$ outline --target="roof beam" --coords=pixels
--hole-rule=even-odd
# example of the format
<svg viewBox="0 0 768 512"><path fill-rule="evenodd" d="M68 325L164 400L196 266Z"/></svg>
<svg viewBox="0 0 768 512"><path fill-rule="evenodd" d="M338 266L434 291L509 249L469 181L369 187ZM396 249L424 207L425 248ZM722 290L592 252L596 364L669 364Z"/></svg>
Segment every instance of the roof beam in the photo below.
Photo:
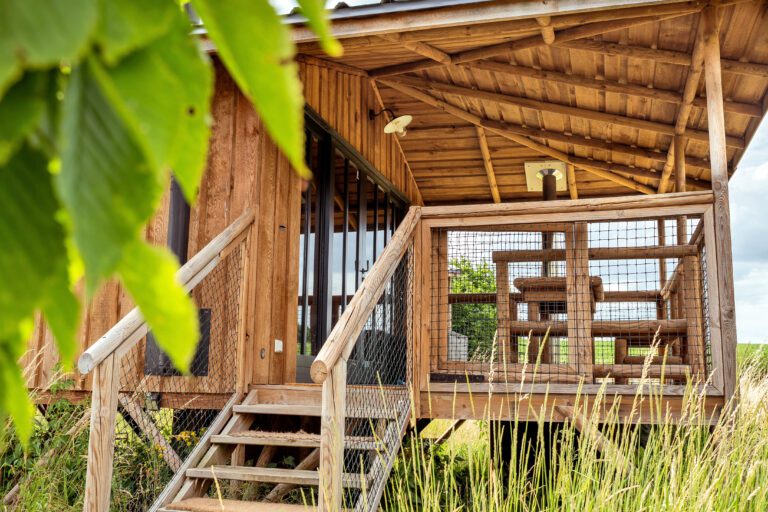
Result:
<svg viewBox="0 0 768 512"><path fill-rule="evenodd" d="M411 51L439 63L447 65L451 63L451 59L450 55L429 44L418 41L409 40L404 38L401 34L386 34L379 37L387 41L397 43Z"/></svg>
<svg viewBox="0 0 768 512"><path fill-rule="evenodd" d="M442 6L437 2L421 2L417 3L395 2L374 5L366 8L342 9L329 11L332 34L338 38L345 38L394 33L415 33L419 31L435 32L462 29L468 26L480 26L505 22L522 31L536 30L537 24L533 18L550 15L555 16L554 21L578 25L597 19L614 19L673 12L698 7L701 2L695 0L670 4L667 0L596 0L585 6L583 0L559 0L555 2L543 2L539 0L520 0L512 6L504 2L472 2L451 6L445 1ZM318 35L306 25L303 17L299 16L286 20L291 24L304 24L293 28L293 39L298 44L318 41Z"/></svg>
<svg viewBox="0 0 768 512"><path fill-rule="evenodd" d="M700 10L700 6L694 9L689 7L681 12L678 6L671 5L679 10L671 14L603 21L555 31L556 41L563 42L593 36L624 29L639 25L690 14ZM455 64L483 59L513 51L536 48L546 44L540 34L520 39L462 51L450 54L451 63ZM389 66L372 70L368 73L374 77L400 74L430 68L441 65L441 63L429 58L427 59ZM657 10L665 10L660 6Z"/></svg>
<svg viewBox="0 0 768 512"><path fill-rule="evenodd" d="M551 22L552 20L550 16L536 17L536 21L541 28L541 35L542 39L545 44L550 45L555 42L556 36L554 27Z"/></svg>
<svg viewBox="0 0 768 512"><path fill-rule="evenodd" d="M519 144L551 157L573 165L593 174L636 191L648 194L654 194L655 190L634 180L600 168L592 163L585 163L573 156L535 142L527 137L519 135L499 127L497 123L487 120L448 103L433 97L416 89L392 80L381 79L381 82L403 93L465 121L490 131Z"/></svg>
<svg viewBox="0 0 768 512"><path fill-rule="evenodd" d="M388 84L397 83L403 85L436 91L501 104L593 120L610 124L616 124L636 129L645 130L672 136L677 132L675 126L653 121L633 118L620 115L551 103L533 99L471 88L409 76L400 76L378 80ZM687 137L703 142L708 142L708 131L690 129L686 133ZM727 142L729 146L737 148L745 148L744 141L736 137L728 137Z"/></svg>
<svg viewBox="0 0 768 512"><path fill-rule="evenodd" d="M503 126L507 129L524 136L587 148L641 158L646 158L656 162L666 162L666 155L663 151L621 144L594 138L589 138L574 134L521 126L504 122ZM687 165L699 168L709 169L709 160L686 156ZM409 131L409 139L413 140L418 133L427 129Z"/></svg>
<svg viewBox="0 0 768 512"><path fill-rule="evenodd" d="M691 54L683 52L656 49L585 39L570 41L555 41L554 46L597 53L613 56L622 56L650 60L657 62L685 66L691 66ZM721 59L721 67L724 72L768 78L768 64L752 63L728 59Z"/></svg>
<svg viewBox="0 0 768 512"><path fill-rule="evenodd" d="M484 129L480 126L475 126L477 133L485 170L487 175L492 197L495 203L500 203L501 200L491 157Z"/></svg>
<svg viewBox="0 0 768 512"><path fill-rule="evenodd" d="M677 91L658 89L641 85L616 82L604 79L590 78L577 75L532 68L493 61L483 60L461 65L470 69L477 69L562 83L575 86L642 97L671 103L680 104L683 99ZM761 106L747 103L735 102L726 102L724 105L725 111L759 118L763 116ZM706 97L696 97L693 101L693 106L704 109L706 108Z"/></svg>

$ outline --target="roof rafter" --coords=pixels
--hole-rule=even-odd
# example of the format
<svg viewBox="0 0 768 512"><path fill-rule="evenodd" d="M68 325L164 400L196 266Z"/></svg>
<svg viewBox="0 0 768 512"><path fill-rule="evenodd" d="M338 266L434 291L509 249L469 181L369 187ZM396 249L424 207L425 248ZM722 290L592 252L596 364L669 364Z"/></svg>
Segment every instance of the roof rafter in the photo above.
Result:
<svg viewBox="0 0 768 512"><path fill-rule="evenodd" d="M656 22L693 13L699 11L701 7L692 8L687 7L681 11L679 6L674 4L667 6L661 6L657 7L658 15L596 22L570 28L555 31L555 40L561 42L588 37L628 28L647 23ZM540 33L525 38L448 54L453 64L468 62L498 55L508 52L536 48L546 44ZM372 70L368 73L373 77L400 74L429 68L442 65L443 64L428 57L427 59L389 66ZM670 10L671 13L663 14Z"/></svg>
<svg viewBox="0 0 768 512"><path fill-rule="evenodd" d="M488 181L492 197L495 203L500 203L501 199L498 187L488 144L484 129L482 126L475 126L477 132L479 144Z"/></svg>
<svg viewBox="0 0 768 512"><path fill-rule="evenodd" d="M476 69L563 83L575 86L642 97L672 103L679 104L684 100L677 91L656 88L635 84L616 82L610 80L586 77L578 75L533 68L493 61L481 60L470 63L460 65L470 69ZM762 117L762 110L760 105L732 101L723 103L725 111L759 118ZM706 97L696 97L693 101L693 106L704 109L706 108Z"/></svg>
<svg viewBox="0 0 768 512"><path fill-rule="evenodd" d="M651 131L672 136L676 133L675 126L653 121L628 117L616 114L545 102L539 100L450 84L411 76L398 76L385 79L381 78L376 80L389 84L393 83L446 93L508 105L587 119L612 124L622 125L631 128ZM708 142L708 131L690 129L685 132L688 137L702 142ZM735 137L728 137L727 144L732 147L743 148L745 144L743 140Z"/></svg>
<svg viewBox="0 0 768 512"><path fill-rule="evenodd" d="M630 178L600 168L589 161L586 163L577 158L534 141L527 137L516 134L501 128L495 123L443 101L437 99L430 95L396 81L381 79L382 83L427 104L444 111L458 118L497 134L512 141L551 157L573 165L593 174L636 191L648 194L655 194L655 190Z"/></svg>
<svg viewBox="0 0 768 512"><path fill-rule="evenodd" d="M672 64L690 67L692 55L684 52L665 50L585 39L565 42L555 41L554 46L613 56L623 56L654 61L660 63ZM767 78L768 74L768 64L753 63L721 58L722 71L732 73Z"/></svg>

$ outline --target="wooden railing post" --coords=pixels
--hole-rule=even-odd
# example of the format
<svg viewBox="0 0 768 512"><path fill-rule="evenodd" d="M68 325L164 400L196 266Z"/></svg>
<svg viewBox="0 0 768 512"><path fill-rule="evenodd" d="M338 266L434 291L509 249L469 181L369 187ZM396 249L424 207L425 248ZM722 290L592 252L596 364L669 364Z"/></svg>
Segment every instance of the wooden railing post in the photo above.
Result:
<svg viewBox="0 0 768 512"><path fill-rule="evenodd" d="M115 422L118 402L119 382L119 357L113 353L106 357L94 370L87 472L83 511L88 512L105 512L109 511L114 452L115 430Z"/></svg>
<svg viewBox="0 0 768 512"><path fill-rule="evenodd" d="M323 383L322 394L321 429L320 464L319 476L320 480L318 501L319 511L336 512L342 510L343 494L342 480L344 471L344 445L346 402L347 361L342 356L331 369L327 378Z"/></svg>
<svg viewBox="0 0 768 512"><path fill-rule="evenodd" d="M713 204L716 258L718 269L719 306L722 349L723 394L727 400L734 394L736 383L736 337L735 302L733 284L733 271L728 183L728 161L723 103L723 92L721 72L719 36L719 27L722 20L721 13L716 6L709 6L702 11L706 92L712 189L714 196Z"/></svg>

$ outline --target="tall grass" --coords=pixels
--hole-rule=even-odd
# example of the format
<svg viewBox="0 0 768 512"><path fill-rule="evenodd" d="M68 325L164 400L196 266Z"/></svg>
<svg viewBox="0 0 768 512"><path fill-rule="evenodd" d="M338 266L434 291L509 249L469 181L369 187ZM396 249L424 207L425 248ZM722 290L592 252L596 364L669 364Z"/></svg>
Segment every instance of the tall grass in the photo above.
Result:
<svg viewBox="0 0 768 512"><path fill-rule="evenodd" d="M516 422L500 423L486 420L465 423L446 444L434 446L418 435L407 437L388 484L383 505L384 510L411 511L603 511L693 511L768 510L768 375L765 364L768 359L768 350L760 349L740 366L739 401L710 426L702 397L691 392L684 396L683 417L676 422L661 412L653 427L621 422L613 410L608 412L608 421L599 424L596 412L600 407L577 406L577 412L596 411L586 419L585 432L599 430L602 436L612 441L607 450L597 435L588 435L567 422L552 431L540 423L534 426ZM635 400L660 401L658 396L637 396ZM512 443L512 450L501 450L501 440ZM503 461L502 453L512 454Z"/></svg>

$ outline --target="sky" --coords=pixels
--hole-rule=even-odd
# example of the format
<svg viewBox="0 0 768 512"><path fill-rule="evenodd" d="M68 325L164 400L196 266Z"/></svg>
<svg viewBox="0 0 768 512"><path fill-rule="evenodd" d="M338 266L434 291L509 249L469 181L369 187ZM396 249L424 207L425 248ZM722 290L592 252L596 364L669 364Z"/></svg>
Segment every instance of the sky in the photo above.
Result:
<svg viewBox="0 0 768 512"><path fill-rule="evenodd" d="M764 120L751 142L730 182L730 198L737 326L739 342L768 343L768 123Z"/></svg>
<svg viewBox="0 0 768 512"><path fill-rule="evenodd" d="M730 182L730 201L731 211L737 327L739 342L768 343L768 122L763 122L755 135ZM269 0L281 12L287 12L297 3L293 0ZM346 0L347 5L357 5L376 2L370 0Z"/></svg>

